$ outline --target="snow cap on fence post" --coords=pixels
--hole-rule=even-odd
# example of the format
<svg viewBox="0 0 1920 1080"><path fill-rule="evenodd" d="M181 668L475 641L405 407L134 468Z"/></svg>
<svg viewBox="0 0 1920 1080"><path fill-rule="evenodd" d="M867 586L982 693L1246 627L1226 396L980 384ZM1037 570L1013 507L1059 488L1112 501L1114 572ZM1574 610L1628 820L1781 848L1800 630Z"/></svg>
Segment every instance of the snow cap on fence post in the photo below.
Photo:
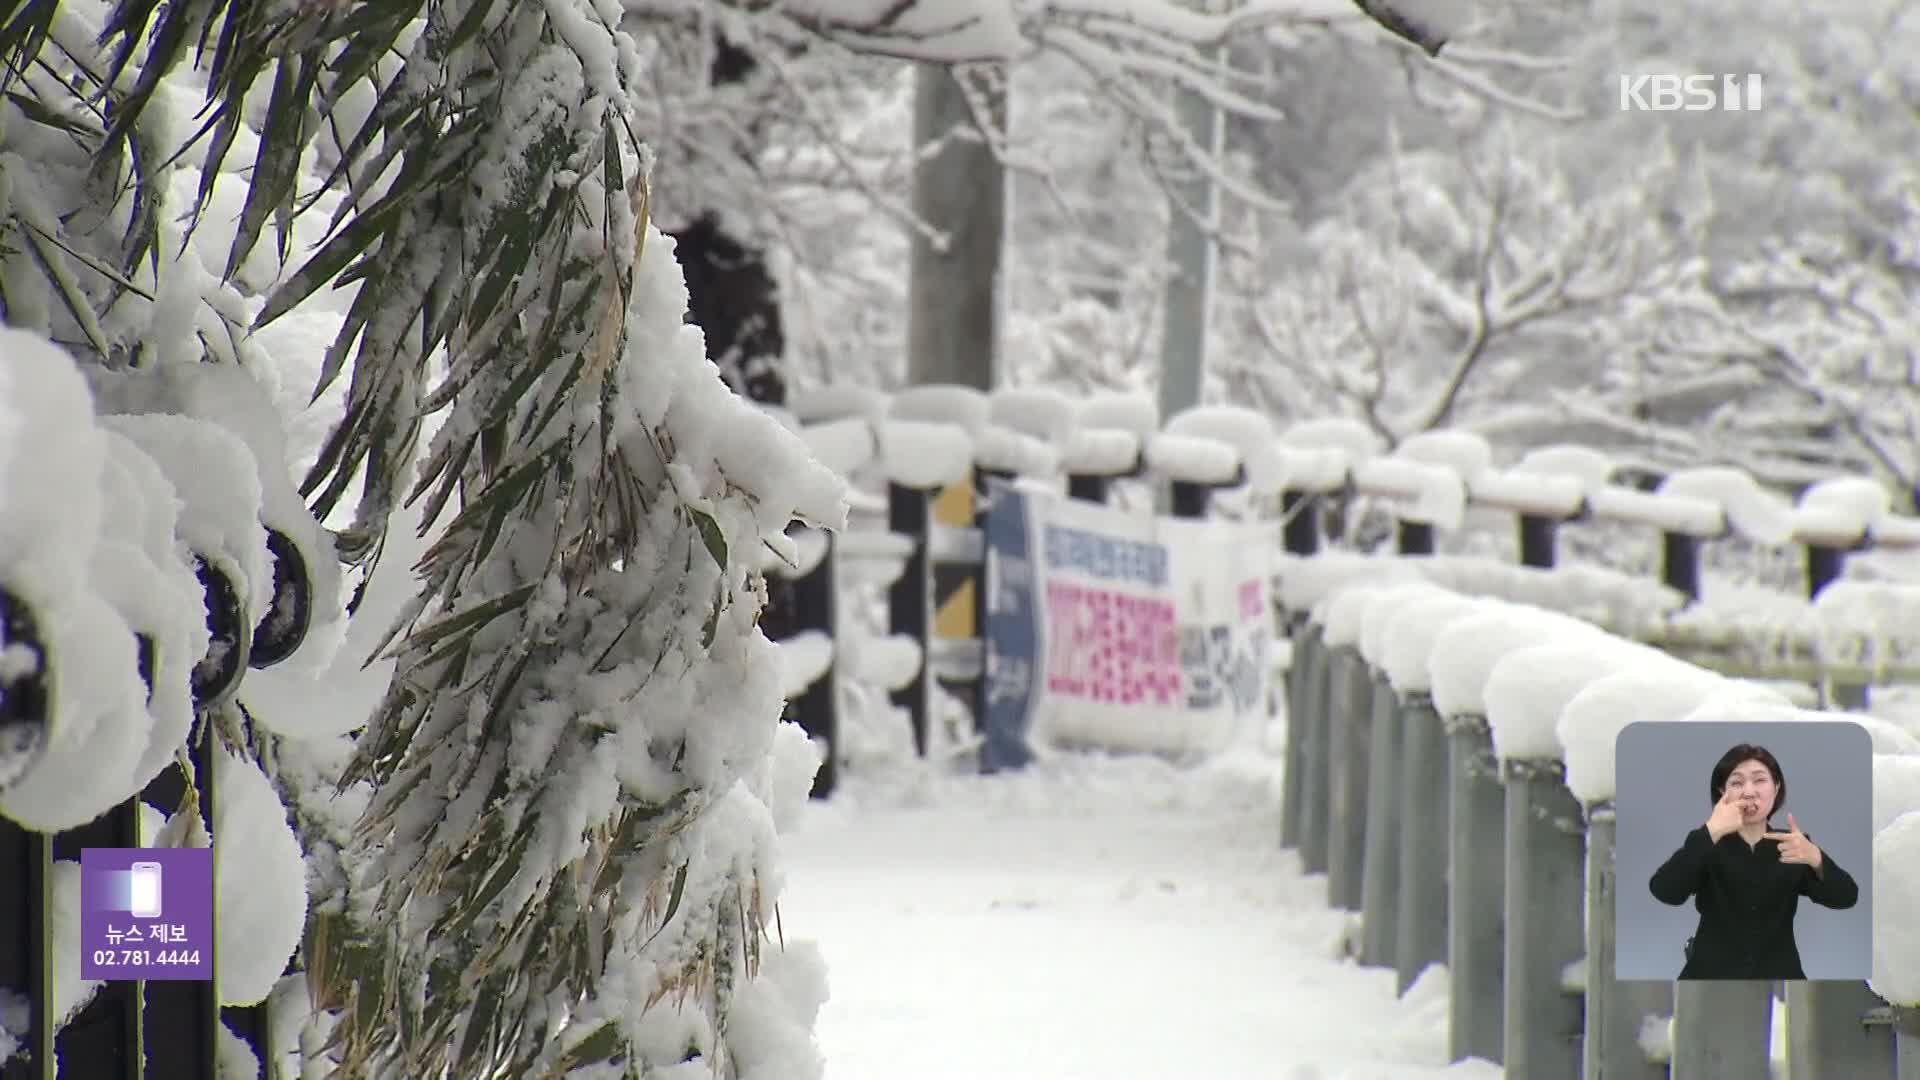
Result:
<svg viewBox="0 0 1920 1080"><path fill-rule="evenodd" d="M1577 619L1540 609L1512 603L1492 602L1447 621L1429 658L1430 686L1436 709L1444 716L1486 715L1484 690L1488 674L1505 654L1540 643L1550 635L1584 635L1598 640L1603 632Z"/></svg>
<svg viewBox="0 0 1920 1080"><path fill-rule="evenodd" d="M988 397L990 422L1040 440L1055 448L1064 447L1079 424L1073 400L1058 391L1042 387L1005 388L994 391Z"/></svg>
<svg viewBox="0 0 1920 1080"><path fill-rule="evenodd" d="M1608 635L1574 634L1507 652L1489 669L1482 692L1495 755L1503 760L1561 760L1565 751L1556 729L1563 707L1587 686L1605 676L1634 665L1660 662L1667 659L1655 649Z"/></svg>
<svg viewBox="0 0 1920 1080"><path fill-rule="evenodd" d="M1786 703L1777 693L1753 684L1736 682L1670 657L1633 665L1591 681L1563 706L1555 725L1556 735L1565 752L1568 788L1588 806L1611 801L1616 792L1615 758L1619 732L1632 722L1682 720L1708 702L1724 701L1754 708Z"/></svg>
<svg viewBox="0 0 1920 1080"><path fill-rule="evenodd" d="M798 433L813 455L821 464L844 478L852 476L871 462L877 454L878 446L875 427L863 418L851 417L802 425Z"/></svg>
<svg viewBox="0 0 1920 1080"><path fill-rule="evenodd" d="M1362 657L1370 667L1384 674L1386 665L1386 641L1389 633L1417 602L1455 595L1428 581L1420 580L1385 585L1370 597L1361 611L1361 627L1358 645Z"/></svg>
<svg viewBox="0 0 1920 1080"><path fill-rule="evenodd" d="M1691 722L1761 723L1784 722L1845 724L1860 730L1870 742L1872 752L1882 754L1920 755L1920 738L1894 722L1868 714L1801 708L1768 690L1767 697L1722 695L1703 702L1683 718Z"/></svg>
<svg viewBox="0 0 1920 1080"><path fill-rule="evenodd" d="M1227 405L1202 405L1187 409L1169 419L1165 426L1165 433L1209 438L1231 445L1238 455L1243 472L1243 480L1256 496L1278 495L1284 481L1284 459L1276 442L1276 434L1270 419L1264 414L1244 407Z"/></svg>
<svg viewBox="0 0 1920 1080"><path fill-rule="evenodd" d="M1382 645L1382 663L1390 684L1402 694L1426 694L1431 690L1430 655L1448 623L1457 618L1484 608L1489 602L1444 590L1416 595L1402 610L1385 633Z"/></svg>
<svg viewBox="0 0 1920 1080"><path fill-rule="evenodd" d="M876 427L889 415L890 401L886 394L873 388L850 385L835 385L796 391L789 395L786 408L803 426L850 419L863 420Z"/></svg>
<svg viewBox="0 0 1920 1080"><path fill-rule="evenodd" d="M1873 788L1872 831L1878 833L1904 814L1920 811L1920 754L1893 754L1876 752L1873 758Z"/></svg>
<svg viewBox="0 0 1920 1080"><path fill-rule="evenodd" d="M1328 648L1351 647L1358 649L1362 633L1364 614L1368 605L1383 586L1364 584L1342 589L1328 598L1325 617L1323 639Z"/></svg>
<svg viewBox="0 0 1920 1080"><path fill-rule="evenodd" d="M1872 866L1874 963L1869 985L1882 998L1898 1006L1920 1006L1920 920L1910 916L1920 904L1920 810L1902 815L1874 836Z"/></svg>
<svg viewBox="0 0 1920 1080"><path fill-rule="evenodd" d="M1275 577L1279 602L1288 611L1309 612L1314 620L1324 622L1329 601L1344 590L1362 584L1379 585L1426 579L1417 568L1401 560L1345 551L1329 551L1309 557L1284 555L1276 561Z"/></svg>
<svg viewBox="0 0 1920 1080"><path fill-rule="evenodd" d="M1667 476L1658 487L1657 494L1689 496L1714 502L1721 507L1729 527L1744 537L1760 544L1776 545L1789 542L1793 536L1793 507L1785 498L1765 488L1748 472L1724 465L1680 470Z"/></svg>
<svg viewBox="0 0 1920 1080"><path fill-rule="evenodd" d="M986 393L969 386L945 384L925 384L905 388L895 393L890 401L888 414L892 419L953 424L971 433L979 432L991 424L991 406Z"/></svg>

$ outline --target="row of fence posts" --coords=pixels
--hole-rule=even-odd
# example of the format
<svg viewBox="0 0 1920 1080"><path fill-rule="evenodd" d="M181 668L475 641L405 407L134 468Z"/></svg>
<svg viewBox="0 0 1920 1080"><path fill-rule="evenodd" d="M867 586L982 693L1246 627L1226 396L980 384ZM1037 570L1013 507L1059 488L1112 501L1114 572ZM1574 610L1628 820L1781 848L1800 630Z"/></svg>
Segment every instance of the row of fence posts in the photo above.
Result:
<svg viewBox="0 0 1920 1080"><path fill-rule="evenodd" d="M908 714L916 754L925 757L930 751L939 690L946 690L971 704L977 734L986 712L985 645L979 636L986 626L985 533L995 485L1021 479L1017 474L975 463L963 482L973 489L971 527L949 527L938 522L935 508L950 486L887 483L885 529L900 540L905 566L888 587L886 635L908 637L920 647L921 663L912 678L890 692L890 702ZM777 591L788 612L767 630L778 641L810 631L841 641L840 559L846 557L839 537L823 532L826 552L816 563ZM824 759L811 791L814 798L829 798L839 783L842 657L836 647L824 671L789 703L787 715L822 746ZM1164 478L1167 512L1174 518L1197 519L1210 515L1214 492L1244 483L1245 468L1222 485L1174 477ZM1065 476L1067 497L1105 505L1115 482L1148 478L1143 436L1141 451L1123 467L1110 472L1071 471ZM956 639L938 635L935 623L940 597L954 594L966 580L972 582L974 638ZM1292 511L1308 504L1305 495L1284 493L1289 544L1318 535L1315 523ZM873 416L862 403L850 401L814 410L813 422L823 424ZM1047 433L1027 429L1018 433L1038 439Z"/></svg>
<svg viewBox="0 0 1920 1080"><path fill-rule="evenodd" d="M57 970L79 963L79 957L55 955L51 931L54 904L51 879L55 861L79 861L83 849L141 847L155 839L142 835L141 804L175 808L187 802L187 777L181 768L167 767L140 793L85 825L53 834L31 831L0 817L0 988L24 988L28 1000L27 1029L14 1056L0 1070L0 1080L53 1080L57 1075L95 1080L215 1078L219 1029L223 1022L266 1064L270 1043L267 1005L221 1007L216 980L107 982L63 1028L53 1010ZM248 724L231 702L248 668L265 668L288 658L302 644L313 615L311 583L298 548L286 536L268 531L274 573L273 610L255 620L246 609L239 586L202 559L197 562L212 638L209 657L193 668L191 679L196 716L187 747L199 813L210 824L216 812L215 726L243 734ZM0 591L0 617L7 618L8 640L18 644L34 619L17 599ZM151 688L154 643L143 635L138 642L141 673ZM217 951L217 890L208 949Z"/></svg>
<svg viewBox="0 0 1920 1080"><path fill-rule="evenodd" d="M1702 1079L1768 1074L1775 983L1624 982L1614 979L1614 811L1611 802L1585 806L1566 788L1563 762L1497 759L1485 716L1440 716L1428 693L1400 693L1350 645L1331 646L1304 611L1286 615L1294 648L1287 686L1288 719L1281 838L1311 873L1325 873L1330 906L1360 914L1359 962L1394 969L1402 993L1428 964L1448 965L1451 989L1448 1041L1453 1060L1475 1057L1503 1064L1510 1075ZM1920 1009L1890 1007L1861 982L1798 982L1786 985L1790 1075L1797 1080L1913 1080L1920 1075ZM1662 539L1661 579L1693 601L1699 597L1700 537L1668 532ZM1522 564L1544 568L1554 565L1555 520L1523 516L1518 525ZM1810 544L1806 557L1809 596L1840 576L1844 551ZM1399 555L1431 555L1432 531L1409 521L1397 533ZM1673 1017L1671 1058L1648 1053L1644 1028ZM1434 846L1419 807L1447 806L1447 846ZM1826 688L1836 702L1864 703L1865 687ZM1286 542L1293 554L1312 554L1319 542L1303 531ZM1584 958L1584 979L1567 977Z"/></svg>

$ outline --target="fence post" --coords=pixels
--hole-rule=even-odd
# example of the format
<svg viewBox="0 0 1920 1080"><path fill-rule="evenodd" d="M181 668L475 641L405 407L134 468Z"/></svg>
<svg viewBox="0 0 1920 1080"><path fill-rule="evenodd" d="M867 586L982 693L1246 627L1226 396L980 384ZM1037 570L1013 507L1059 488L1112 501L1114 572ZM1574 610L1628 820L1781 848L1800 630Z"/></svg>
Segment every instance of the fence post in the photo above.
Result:
<svg viewBox="0 0 1920 1080"><path fill-rule="evenodd" d="M1281 493L1282 530L1283 550L1290 554L1303 557L1316 554L1321 546L1318 526L1320 499L1316 493L1287 490Z"/></svg>
<svg viewBox="0 0 1920 1080"><path fill-rule="evenodd" d="M809 793L813 799L829 798L837 786L839 743L839 647L844 639L838 634L837 539L831 532L820 532L826 547L817 564L790 584L795 633L815 630L825 633L834 644L834 652L825 671L791 703L792 716L809 737L824 743L822 763Z"/></svg>
<svg viewBox="0 0 1920 1080"><path fill-rule="evenodd" d="M1287 675L1287 714L1281 820L1281 843L1284 849L1300 845L1303 801L1309 788L1323 790L1324 779L1313 775L1324 763L1324 752L1317 758L1309 755L1309 729L1314 723L1307 695L1319 647L1319 634L1305 612L1288 612L1288 632L1293 647ZM1283 549L1290 555L1303 558L1317 553L1319 539L1315 519L1316 497L1309 493L1286 491L1281 496L1283 519Z"/></svg>
<svg viewBox="0 0 1920 1080"><path fill-rule="evenodd" d="M1356 657L1366 678L1370 679L1369 755L1367 764L1365 812L1360 883L1362 922L1360 962L1364 965L1395 967L1399 949L1397 937L1400 904L1399 841L1402 815L1406 809L1401 787L1401 717L1398 698L1384 675Z"/></svg>
<svg viewBox="0 0 1920 1080"><path fill-rule="evenodd" d="M1373 681L1356 645L1342 645L1329 650L1326 662L1327 676L1324 717L1315 717L1309 743L1321 741L1319 732L1323 730L1328 770L1324 842L1316 862L1316 847L1321 841L1315 817L1309 816L1302 861L1308 872L1326 871L1330 906L1347 911L1362 911L1362 886L1368 821ZM1307 801L1308 815L1316 814L1316 803Z"/></svg>
<svg viewBox="0 0 1920 1080"><path fill-rule="evenodd" d="M1193 481L1175 479L1170 481L1170 516L1181 519L1203 519L1207 517L1211 506L1213 486Z"/></svg>
<svg viewBox="0 0 1920 1080"><path fill-rule="evenodd" d="M1672 1080L1720 1080L1724 1077L1769 1075L1771 1023L1774 984L1770 981L1675 981L1675 1001Z"/></svg>
<svg viewBox="0 0 1920 1080"><path fill-rule="evenodd" d="M1584 951L1585 848L1581 806L1564 784L1564 765L1552 760L1507 760L1503 765L1506 846L1505 911L1504 1064L1510 1076L1569 1077L1579 1075L1582 1053L1583 994L1567 990L1565 974Z"/></svg>
<svg viewBox="0 0 1920 1080"><path fill-rule="evenodd" d="M921 758L928 754L931 718L931 625L930 612L932 587L931 572L930 492L890 483L888 489L888 531L913 538L913 545L901 574L888 589L889 633L911 636L922 648L922 663L910 682L890 694L893 704L907 708L911 719L916 750Z"/></svg>
<svg viewBox="0 0 1920 1080"><path fill-rule="evenodd" d="M14 1058L0 1070L5 1080L54 1080L55 1017L51 1014L54 987L48 913L50 905L51 843L48 835L28 830L10 821L0 820L0 927L10 931L6 950L0 953L0 983L25 989L29 1002L27 1032Z"/></svg>
<svg viewBox="0 0 1920 1080"><path fill-rule="evenodd" d="M1112 477L1101 474L1070 473L1067 479L1067 494L1071 498L1103 505L1107 502Z"/></svg>
<svg viewBox="0 0 1920 1080"><path fill-rule="evenodd" d="M1447 806L1446 753L1441 722L1428 693L1416 691L1400 697L1398 710L1402 736L1400 792L1403 806L1398 841L1398 874L1399 880L1396 970L1399 990L1404 993L1430 963L1445 963L1447 943L1447 848L1436 841L1433 812Z"/></svg>
<svg viewBox="0 0 1920 1080"><path fill-rule="evenodd" d="M52 1080L55 1017L50 1014L54 983L48 926L52 848L50 837L0 817L0 932L6 935L0 947L0 985L23 988L28 998L27 1029L12 1061L0 1068L0 1076L8 1080ZM34 613L16 596L0 587L0 642L28 647L42 659L42 674L14 681L0 691L0 727L11 744L28 748L28 768L48 738L49 705L44 650ZM19 777L15 775L0 775L0 787Z"/></svg>
<svg viewBox="0 0 1920 1080"><path fill-rule="evenodd" d="M1664 584L1680 592L1690 604L1700 599L1699 541L1697 537L1677 532L1662 532L1661 580Z"/></svg>
<svg viewBox="0 0 1920 1080"><path fill-rule="evenodd" d="M1826 586L1839 579L1844 570L1846 552L1838 547L1810 544L1805 549L1806 574L1809 600L1817 599ZM1869 691L1868 685L1838 684L1823 676L1820 691L1825 706L1851 710L1863 710L1868 707Z"/></svg>
<svg viewBox="0 0 1920 1080"><path fill-rule="evenodd" d="M148 982L140 984L144 989L143 1041L150 1077L210 1078L214 1077L221 1015L216 979L203 982ZM187 747L194 771L199 811L210 829L215 813L214 755L217 742L210 711L202 709L197 718ZM186 801L187 779L178 767L169 766L151 781L140 798L170 812ZM215 936L213 961L217 975L217 940L218 908L216 887L214 916Z"/></svg>
<svg viewBox="0 0 1920 1080"><path fill-rule="evenodd" d="M1309 617L1301 614L1291 633L1292 649L1287 675L1287 726L1281 819L1281 846L1287 849L1302 849L1305 842L1309 800L1318 801L1324 807L1324 743L1319 749L1319 759L1314 758L1315 749L1311 735L1315 725L1313 700L1316 679L1323 683L1324 649L1321 627Z"/></svg>
<svg viewBox="0 0 1920 1080"><path fill-rule="evenodd" d="M1641 1026L1647 1017L1665 1018L1672 1013L1672 985L1664 982L1622 982L1617 979L1615 912L1617 891L1615 853L1617 819L1611 801L1587 807L1586 894L1586 972L1583 1076L1616 1080L1666 1080L1667 1063L1652 1060L1640 1043Z"/></svg>
<svg viewBox="0 0 1920 1080"><path fill-rule="evenodd" d="M1434 528L1430 523L1401 520L1396 523L1397 536L1396 543L1398 553L1402 555L1432 555L1435 550L1435 541Z"/></svg>
<svg viewBox="0 0 1920 1080"><path fill-rule="evenodd" d="M1505 796L1486 718L1478 715L1452 715L1445 718L1448 741L1448 795L1447 956L1451 983L1448 1050L1453 1061L1476 1057L1497 1063L1504 1061L1504 971L1506 846L1505 833Z"/></svg>
<svg viewBox="0 0 1920 1080"><path fill-rule="evenodd" d="M1539 568L1553 568L1556 560L1557 523L1553 518L1538 515L1522 514L1518 519L1519 564L1525 566Z"/></svg>
<svg viewBox="0 0 1920 1080"><path fill-rule="evenodd" d="M1887 1078L1897 1074L1896 1043L1892 1034L1867 1021L1886 1004L1862 981L1798 981L1786 983L1788 1071L1793 1080L1851 1080L1855 1078ZM1920 1067L1920 1048L1916 1048L1914 1066Z"/></svg>
<svg viewBox="0 0 1920 1080"><path fill-rule="evenodd" d="M139 1080L142 1075L142 1019L139 999L144 982L106 982L91 1000L56 1037L56 1051L64 1075ZM84 847L140 847L138 799L122 802L90 823L51 837L51 859L79 862ZM79 957L52 957L53 963L79 964Z"/></svg>
<svg viewBox="0 0 1920 1080"><path fill-rule="evenodd" d="M991 512L992 490L995 484L1010 484L1017 478L1014 472L976 467L974 471L974 526L981 538L980 561L974 573L973 622L979 647L980 662L972 693L975 731L985 733L991 688L987 672L987 636L989 624L988 615L990 604L988 562L992 557L991 547L986 542L988 519ZM1012 761L995 760L983 742L980 753L983 772L1018 765Z"/></svg>
<svg viewBox="0 0 1920 1080"><path fill-rule="evenodd" d="M1920 1080L1920 1006L1894 1006L1889 1009L1895 1031L1898 1068L1897 1080Z"/></svg>

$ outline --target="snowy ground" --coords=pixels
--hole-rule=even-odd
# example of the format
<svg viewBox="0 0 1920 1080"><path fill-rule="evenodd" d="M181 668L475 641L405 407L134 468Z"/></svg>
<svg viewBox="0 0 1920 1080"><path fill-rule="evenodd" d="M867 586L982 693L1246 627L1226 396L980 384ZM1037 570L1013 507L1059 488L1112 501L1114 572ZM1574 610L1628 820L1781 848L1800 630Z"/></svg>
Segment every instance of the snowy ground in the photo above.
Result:
<svg viewBox="0 0 1920 1080"><path fill-rule="evenodd" d="M1267 748L1247 747L1210 764L1188 769L1145 758L1063 757L1012 778L914 774L851 779L831 804L814 804L786 845L789 882L781 912L786 935L817 940L826 955L833 994L818 1023L831 1080L1162 1080L1332 1080L1336 1078L1499 1077L1501 1071L1484 1061L1445 1067L1445 973L1436 971L1397 1000L1391 973L1339 959L1347 919L1326 908L1324 878L1303 876L1296 856L1278 847L1279 760Z"/></svg>

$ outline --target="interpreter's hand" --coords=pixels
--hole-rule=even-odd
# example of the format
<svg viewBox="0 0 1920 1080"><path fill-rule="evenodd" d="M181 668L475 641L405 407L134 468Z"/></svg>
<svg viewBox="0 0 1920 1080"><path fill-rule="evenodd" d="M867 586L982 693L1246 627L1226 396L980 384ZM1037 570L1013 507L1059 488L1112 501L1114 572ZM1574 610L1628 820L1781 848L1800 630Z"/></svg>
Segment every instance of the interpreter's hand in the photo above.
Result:
<svg viewBox="0 0 1920 1080"><path fill-rule="evenodd" d="M1738 793L1729 787L1715 806L1710 816L1705 823L1711 838L1715 843L1739 829L1743 820L1741 801Z"/></svg>
<svg viewBox="0 0 1920 1080"><path fill-rule="evenodd" d="M1766 832L1762 838L1779 841L1780 858L1782 862L1807 865L1816 871L1821 868L1823 861L1822 851L1798 828L1793 816L1788 814L1789 832Z"/></svg>

